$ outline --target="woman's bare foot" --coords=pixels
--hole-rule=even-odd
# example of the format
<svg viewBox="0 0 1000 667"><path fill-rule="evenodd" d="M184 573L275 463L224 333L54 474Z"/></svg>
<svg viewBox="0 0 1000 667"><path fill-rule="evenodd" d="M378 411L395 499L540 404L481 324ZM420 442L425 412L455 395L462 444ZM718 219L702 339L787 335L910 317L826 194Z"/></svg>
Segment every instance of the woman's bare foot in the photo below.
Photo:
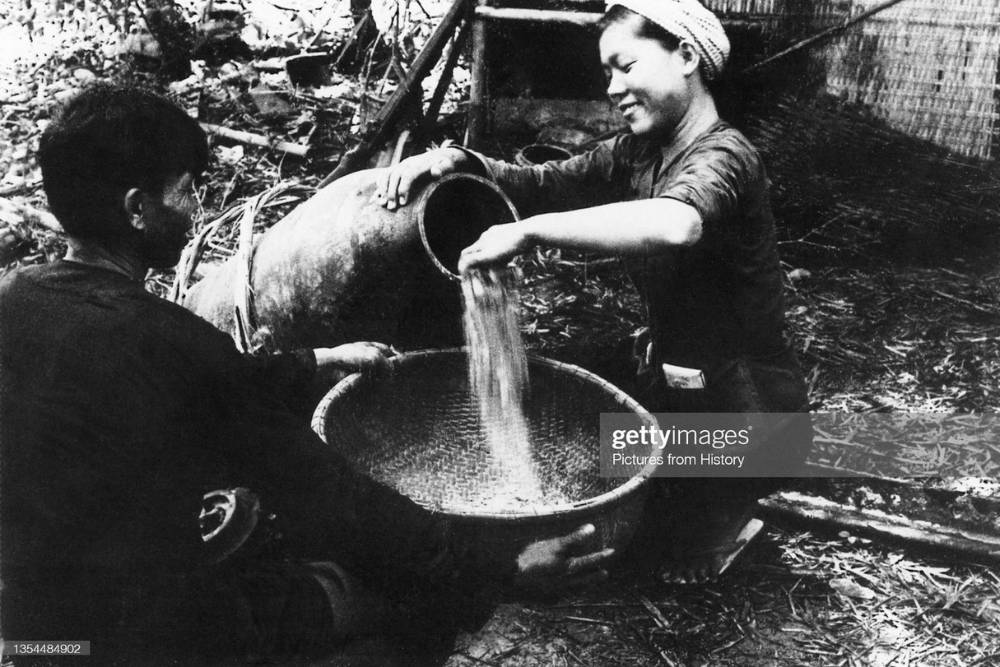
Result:
<svg viewBox="0 0 1000 667"><path fill-rule="evenodd" d="M760 520L752 518L755 503L730 509L709 509L705 512L681 512L675 515L670 537L674 544L670 561L660 567L659 576L666 583L686 584L703 583L715 580L728 569L753 538L761 531L763 524Z"/></svg>

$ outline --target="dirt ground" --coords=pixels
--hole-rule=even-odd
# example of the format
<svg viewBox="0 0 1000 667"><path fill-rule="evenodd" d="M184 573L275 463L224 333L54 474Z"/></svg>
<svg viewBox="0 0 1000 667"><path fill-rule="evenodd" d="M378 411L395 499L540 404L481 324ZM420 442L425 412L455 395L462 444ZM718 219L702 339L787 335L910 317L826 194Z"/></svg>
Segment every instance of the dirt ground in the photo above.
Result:
<svg viewBox="0 0 1000 667"><path fill-rule="evenodd" d="M993 569L950 561L938 561L847 535L822 535L770 526L767 535L756 542L736 569L718 583L694 587L680 587L646 581L613 581L600 588L547 605L503 606L482 631L463 640L448 667L479 665L720 665L732 666L821 665L991 665L1000 660L1000 609L995 602L1000 580Z"/></svg>

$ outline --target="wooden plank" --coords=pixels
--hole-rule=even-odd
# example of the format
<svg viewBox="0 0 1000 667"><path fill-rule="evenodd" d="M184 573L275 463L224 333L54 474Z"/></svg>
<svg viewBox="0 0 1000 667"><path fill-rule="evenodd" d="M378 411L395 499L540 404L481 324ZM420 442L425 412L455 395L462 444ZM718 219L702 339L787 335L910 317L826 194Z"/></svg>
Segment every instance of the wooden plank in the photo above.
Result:
<svg viewBox="0 0 1000 667"><path fill-rule="evenodd" d="M849 529L859 534L866 534L875 538L883 538L931 549L959 552L975 559L1000 563L1000 537L952 527L913 518L894 515L877 510L859 509L824 498L793 491L777 492L760 501L765 518L787 518L821 524L829 528Z"/></svg>

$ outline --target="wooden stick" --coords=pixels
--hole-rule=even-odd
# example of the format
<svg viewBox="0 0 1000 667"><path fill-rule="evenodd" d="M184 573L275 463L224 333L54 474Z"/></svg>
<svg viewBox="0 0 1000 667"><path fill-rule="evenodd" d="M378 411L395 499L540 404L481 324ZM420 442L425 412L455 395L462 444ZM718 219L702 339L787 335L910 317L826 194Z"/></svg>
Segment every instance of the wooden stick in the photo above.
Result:
<svg viewBox="0 0 1000 667"><path fill-rule="evenodd" d="M431 130L437 121L444 99L453 77L453 72L470 31L471 21L465 21L460 29L451 47L440 78L426 110L421 128L425 134Z"/></svg>
<svg viewBox="0 0 1000 667"><path fill-rule="evenodd" d="M362 31L365 27L372 19L370 11L364 14L360 20L358 20L333 63L332 68L335 69L339 66Z"/></svg>
<svg viewBox="0 0 1000 667"><path fill-rule="evenodd" d="M588 27L594 25L604 16L599 13L568 11L524 9L514 8L497 8L486 6L478 6L475 10L475 18L480 19L499 21L547 23Z"/></svg>
<svg viewBox="0 0 1000 667"><path fill-rule="evenodd" d="M743 76L754 73L790 55L836 35L844 31L848 28L903 1L904 0L888 0L852 18L845 20L842 24L829 28L802 40L783 50L739 72Z"/></svg>
<svg viewBox="0 0 1000 667"><path fill-rule="evenodd" d="M488 73L486 66L486 30L484 21L477 20L472 23L472 62L470 76L470 96L468 117L464 144L474 149L478 148L486 130L487 116L487 109L486 102Z"/></svg>
<svg viewBox="0 0 1000 667"><path fill-rule="evenodd" d="M222 126L209 123L200 123L201 126L206 132L241 143L275 149L283 152L301 157L306 157L311 147L283 141L274 140L266 136L243 131L235 130Z"/></svg>
<svg viewBox="0 0 1000 667"><path fill-rule="evenodd" d="M647 610L657 626L668 631L671 627L669 622L658 608L644 595L639 595L638 599L643 607Z"/></svg>

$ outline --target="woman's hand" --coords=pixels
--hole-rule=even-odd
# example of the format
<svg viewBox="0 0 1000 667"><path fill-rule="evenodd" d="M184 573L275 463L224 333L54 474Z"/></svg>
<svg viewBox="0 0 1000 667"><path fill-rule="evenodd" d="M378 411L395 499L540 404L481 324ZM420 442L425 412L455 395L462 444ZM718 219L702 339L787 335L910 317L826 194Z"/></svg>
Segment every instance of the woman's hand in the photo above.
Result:
<svg viewBox="0 0 1000 667"><path fill-rule="evenodd" d="M387 359L397 354L391 347L381 343L373 342L355 342L338 346L334 348L318 348L314 350L318 371L333 370L359 371L377 373L385 371L387 367Z"/></svg>
<svg viewBox="0 0 1000 667"><path fill-rule="evenodd" d="M514 580L515 586L529 593L548 593L563 588L602 581L608 577L604 565L615 553L614 549L605 549L597 551L589 551L596 531L594 525L588 523L569 535L531 543L522 551L517 560L518 570Z"/></svg>
<svg viewBox="0 0 1000 667"><path fill-rule="evenodd" d="M469 269L505 263L513 257L528 247L530 240L527 230L526 221L495 225L487 229L476 242L464 249L461 254L458 265L459 272L464 273Z"/></svg>
<svg viewBox="0 0 1000 667"><path fill-rule="evenodd" d="M428 177L435 179L458 170L467 158L464 152L455 148L445 147L410 157L393 166L384 169L377 177L373 199L391 210L407 204L412 188L421 180Z"/></svg>

